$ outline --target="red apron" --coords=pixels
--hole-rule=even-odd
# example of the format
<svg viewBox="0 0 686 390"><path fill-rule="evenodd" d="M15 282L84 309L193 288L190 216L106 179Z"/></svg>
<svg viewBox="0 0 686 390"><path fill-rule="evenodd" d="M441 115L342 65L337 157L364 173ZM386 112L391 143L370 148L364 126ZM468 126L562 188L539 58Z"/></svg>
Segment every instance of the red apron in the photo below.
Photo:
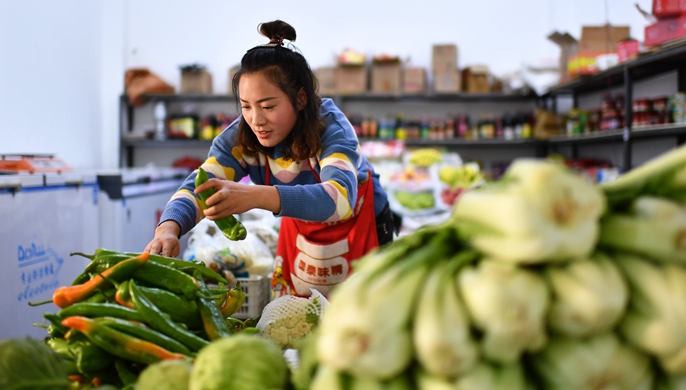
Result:
<svg viewBox="0 0 686 390"><path fill-rule="evenodd" d="M379 246L375 220L373 187L371 173L358 189L357 199L353 217L342 221L327 223L306 221L287 217L282 217L277 245L275 271L271 282L277 296L289 294L306 297L311 295L311 287L326 296L335 285L345 280L352 270L351 263L370 251ZM269 185L270 175L269 163L267 160L265 185ZM317 181L322 182L310 164L311 170Z"/></svg>

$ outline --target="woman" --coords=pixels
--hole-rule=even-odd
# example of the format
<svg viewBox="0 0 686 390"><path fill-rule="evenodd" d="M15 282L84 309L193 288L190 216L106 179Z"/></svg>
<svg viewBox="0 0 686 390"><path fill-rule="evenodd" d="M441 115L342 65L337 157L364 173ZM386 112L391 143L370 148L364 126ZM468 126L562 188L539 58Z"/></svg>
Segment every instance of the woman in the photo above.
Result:
<svg viewBox="0 0 686 390"><path fill-rule="evenodd" d="M270 211L282 218L277 253L273 286L284 285L279 294L310 295L310 288L314 288L326 295L332 287L344 280L351 271L350 263L374 248L393 241L393 221L386 194L380 185L378 176L364 156L360 155L359 144L351 124L330 99L321 99L317 94L317 81L305 58L300 53L283 46L283 40L296 41L296 31L287 23L278 20L260 25L260 32L270 39L268 43L251 49L242 57L240 69L232 79L233 94L239 97L241 116L214 140L207 159L202 165L212 178L198 188L194 186L195 172L191 174L166 207L153 239L144 250L176 257L179 253L179 237L191 229L204 216L212 220L258 208ZM213 187L218 192L207 200L207 208L203 210L196 194ZM255 185L235 183L247 174Z"/></svg>

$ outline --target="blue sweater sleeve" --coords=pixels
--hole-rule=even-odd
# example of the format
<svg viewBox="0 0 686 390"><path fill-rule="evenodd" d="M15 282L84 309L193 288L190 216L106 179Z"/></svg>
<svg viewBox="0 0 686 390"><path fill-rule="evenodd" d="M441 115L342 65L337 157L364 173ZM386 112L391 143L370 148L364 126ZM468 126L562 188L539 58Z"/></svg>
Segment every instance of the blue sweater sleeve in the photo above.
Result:
<svg viewBox="0 0 686 390"><path fill-rule="evenodd" d="M207 160L202 165L203 169L207 171L209 176L224 179L238 181L247 174L245 162L240 159L240 153L233 147L238 124L238 119L213 140ZM181 235L185 234L195 226L203 217L203 205L198 196L194 193L197 171L193 171L186 179L167 204L160 219L160 223L170 220L177 222L181 228Z"/></svg>

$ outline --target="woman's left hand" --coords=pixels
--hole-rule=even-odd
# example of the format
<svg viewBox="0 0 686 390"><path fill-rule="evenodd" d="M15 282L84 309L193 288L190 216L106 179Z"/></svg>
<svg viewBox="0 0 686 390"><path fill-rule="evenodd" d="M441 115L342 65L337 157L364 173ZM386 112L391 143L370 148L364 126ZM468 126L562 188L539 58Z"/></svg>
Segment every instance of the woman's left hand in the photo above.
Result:
<svg viewBox="0 0 686 390"><path fill-rule="evenodd" d="M208 219L213 220L236 214L240 214L255 208L259 208L271 211L278 214L280 211L280 199L278 191L275 187L259 185L249 185L237 183L229 180L224 180L215 178L211 178L194 190L196 194L201 192L210 188L214 188L217 192L208 198L206 202L208 208L204 210L204 214Z"/></svg>

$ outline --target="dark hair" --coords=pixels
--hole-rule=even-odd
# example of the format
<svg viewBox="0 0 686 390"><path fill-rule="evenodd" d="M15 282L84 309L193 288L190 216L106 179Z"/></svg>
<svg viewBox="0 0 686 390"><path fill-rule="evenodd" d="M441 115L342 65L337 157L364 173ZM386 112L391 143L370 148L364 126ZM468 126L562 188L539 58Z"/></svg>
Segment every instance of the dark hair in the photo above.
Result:
<svg viewBox="0 0 686 390"><path fill-rule="evenodd" d="M283 91L288 97L295 110L298 106L297 97L300 90L304 90L307 98L307 102L304 108L298 112L298 117L293 129L283 143L282 152L285 159L289 160L302 161L315 156L322 148L321 136L324 130L324 123L320 113L321 99L318 95L318 83L316 78L303 55L296 51L283 47L283 38L294 42L296 38L295 29L287 23L280 20L259 24L259 32L270 39L270 44L257 46L249 50L242 58L239 69L232 79L232 92L237 97L240 78L245 74L261 73L266 79ZM243 147L243 153L253 157L260 153L267 154L271 149L261 145L245 119L241 116L238 129L237 143Z"/></svg>

